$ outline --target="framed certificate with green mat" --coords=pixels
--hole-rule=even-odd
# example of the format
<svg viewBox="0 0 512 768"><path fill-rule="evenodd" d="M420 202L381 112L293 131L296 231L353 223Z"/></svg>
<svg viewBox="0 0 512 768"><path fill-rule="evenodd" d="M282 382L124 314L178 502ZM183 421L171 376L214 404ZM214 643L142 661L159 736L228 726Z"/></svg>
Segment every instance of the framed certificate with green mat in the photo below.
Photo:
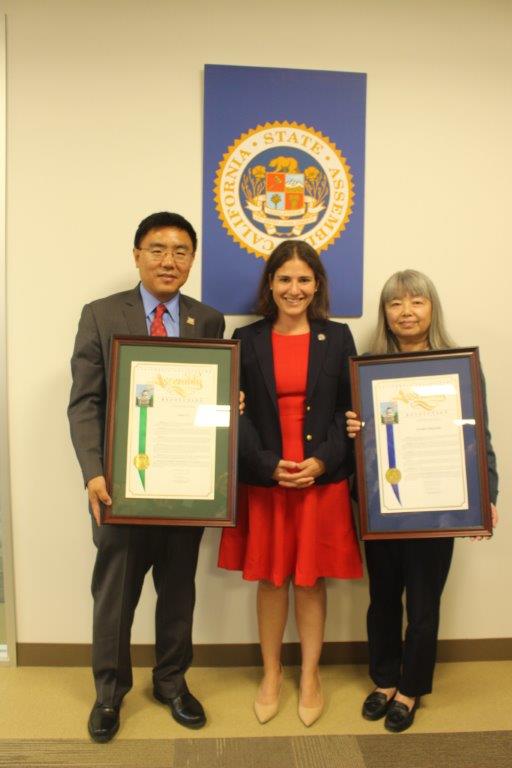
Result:
<svg viewBox="0 0 512 768"><path fill-rule="evenodd" d="M103 507L103 522L111 524L235 526L239 397L239 340L184 339L144 336L113 336L112 344L105 454L107 488L112 498L112 505Z"/></svg>

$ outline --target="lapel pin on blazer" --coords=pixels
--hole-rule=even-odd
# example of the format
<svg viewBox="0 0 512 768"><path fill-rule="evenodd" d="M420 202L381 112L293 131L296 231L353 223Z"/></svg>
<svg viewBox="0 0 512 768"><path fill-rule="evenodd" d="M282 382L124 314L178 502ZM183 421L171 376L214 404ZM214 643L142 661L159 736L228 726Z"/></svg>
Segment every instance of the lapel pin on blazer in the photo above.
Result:
<svg viewBox="0 0 512 768"><path fill-rule="evenodd" d="M318 333L317 337L319 341L325 341L326 337L326 335L322 333Z"/></svg>
<svg viewBox="0 0 512 768"><path fill-rule="evenodd" d="M192 317L188 316L186 322L186 324L193 326L195 325L195 319Z"/></svg>

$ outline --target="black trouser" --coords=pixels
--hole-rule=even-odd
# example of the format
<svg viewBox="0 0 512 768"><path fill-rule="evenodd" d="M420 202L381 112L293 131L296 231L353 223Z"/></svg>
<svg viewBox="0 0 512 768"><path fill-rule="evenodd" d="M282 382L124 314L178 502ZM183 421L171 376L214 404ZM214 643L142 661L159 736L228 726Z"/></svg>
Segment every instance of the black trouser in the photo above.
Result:
<svg viewBox="0 0 512 768"><path fill-rule="evenodd" d="M201 527L106 525L98 527L93 520L93 537L97 552L92 581L92 592L94 600L93 629L93 669L98 703L105 705L118 705L132 685L130 639L132 623L146 573L152 567L157 599L155 621L155 645L156 665L153 670L153 688L166 697L173 697L187 690L184 675L192 659L192 623L195 600L195 576L199 545L203 531Z"/></svg>
<svg viewBox="0 0 512 768"><path fill-rule="evenodd" d="M405 695L413 697L431 692L436 655L440 600L449 570L453 551L453 538L390 540L369 541L365 543L366 557L370 583L370 604L367 617L370 663L370 676L377 686L385 688L396 687ZM405 588L406 595L407 628L402 642L402 595Z"/></svg>

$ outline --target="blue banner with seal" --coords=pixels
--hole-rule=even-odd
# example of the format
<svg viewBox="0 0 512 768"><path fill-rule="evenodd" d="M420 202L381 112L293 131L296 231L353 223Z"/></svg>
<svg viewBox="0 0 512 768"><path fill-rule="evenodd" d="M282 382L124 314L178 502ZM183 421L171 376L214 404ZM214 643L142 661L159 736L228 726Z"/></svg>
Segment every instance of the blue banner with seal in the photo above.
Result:
<svg viewBox="0 0 512 768"><path fill-rule="evenodd" d="M356 317L362 313L366 75L359 73L253 67L206 65L204 97L204 150L202 260L202 300L227 314L253 314L257 287L265 261L276 246L285 239L304 239L319 252L329 277L332 316Z"/></svg>

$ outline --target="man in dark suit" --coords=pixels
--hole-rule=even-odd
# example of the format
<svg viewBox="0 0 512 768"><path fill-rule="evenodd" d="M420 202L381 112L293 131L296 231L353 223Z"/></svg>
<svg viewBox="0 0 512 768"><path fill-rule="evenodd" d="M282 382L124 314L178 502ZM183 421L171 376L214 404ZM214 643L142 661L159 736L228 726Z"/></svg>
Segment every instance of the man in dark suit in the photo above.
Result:
<svg viewBox="0 0 512 768"><path fill-rule="evenodd" d="M192 658L191 632L195 594L194 581L202 527L101 525L101 506L112 503L106 488L103 465L104 435L111 337L116 334L222 338L225 325L223 315L216 310L180 293L192 267L197 243L196 233L188 221L178 214L163 212L152 214L142 221L135 234L133 255L140 275L140 283L136 288L95 301L85 306L80 320L71 364L73 381L68 412L72 438L88 492L94 539L97 553L92 582L94 604L93 627L93 671L96 689L96 701L89 717L88 728L92 739L98 742L108 742L119 729L119 710L122 699L131 687L130 631L146 572L151 568L157 594L156 617L156 664L153 671L154 697L168 706L174 719L185 727L198 728L205 724L206 718L200 702L188 691L184 676Z"/></svg>

